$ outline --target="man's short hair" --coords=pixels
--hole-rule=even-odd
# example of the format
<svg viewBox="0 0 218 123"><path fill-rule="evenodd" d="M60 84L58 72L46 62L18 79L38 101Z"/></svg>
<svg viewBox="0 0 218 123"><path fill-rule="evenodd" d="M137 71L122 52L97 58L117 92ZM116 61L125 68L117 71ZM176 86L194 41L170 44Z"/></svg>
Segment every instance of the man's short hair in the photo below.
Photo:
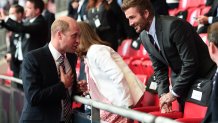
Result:
<svg viewBox="0 0 218 123"><path fill-rule="evenodd" d="M123 0L122 6L121 7L123 11L124 11L132 7L134 7L138 8L138 9L141 14L144 10L148 10L150 13L154 14L154 10L152 5L150 1L151 0Z"/></svg>
<svg viewBox="0 0 218 123"><path fill-rule="evenodd" d="M62 31L63 33L67 31L69 28L69 23L63 20L58 19L54 21L51 26L51 31L52 35L56 33L58 31Z"/></svg>
<svg viewBox="0 0 218 123"><path fill-rule="evenodd" d="M34 4L34 5L35 10L36 8L40 9L40 13L42 13L44 8L44 2L41 0L26 0Z"/></svg>
<svg viewBox="0 0 218 123"><path fill-rule="evenodd" d="M207 33L208 31L208 40L209 42L213 42L216 46L217 48L218 46L218 22L216 22L211 25L209 27Z"/></svg>
<svg viewBox="0 0 218 123"><path fill-rule="evenodd" d="M11 6L11 8L15 8L16 9L16 13L20 13L24 14L24 9L21 5L15 4Z"/></svg>

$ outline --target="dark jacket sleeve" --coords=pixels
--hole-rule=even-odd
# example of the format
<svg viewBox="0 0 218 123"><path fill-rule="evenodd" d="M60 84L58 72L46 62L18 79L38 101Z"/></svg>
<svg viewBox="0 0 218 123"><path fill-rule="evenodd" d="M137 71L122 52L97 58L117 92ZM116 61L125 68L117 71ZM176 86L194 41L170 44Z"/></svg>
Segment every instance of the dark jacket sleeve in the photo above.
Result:
<svg viewBox="0 0 218 123"><path fill-rule="evenodd" d="M4 23L4 27L9 30L14 32L21 33L25 33L36 34L41 31L47 28L44 27L47 27L46 22L42 16L40 16L40 19L37 19L32 23L31 24L19 23L9 18L7 21L7 22Z"/></svg>

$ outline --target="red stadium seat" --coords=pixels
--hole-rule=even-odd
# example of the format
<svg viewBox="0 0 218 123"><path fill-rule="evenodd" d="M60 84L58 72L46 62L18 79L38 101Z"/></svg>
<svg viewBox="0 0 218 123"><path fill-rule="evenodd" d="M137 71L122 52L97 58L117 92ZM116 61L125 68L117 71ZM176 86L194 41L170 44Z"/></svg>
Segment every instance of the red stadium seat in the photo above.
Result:
<svg viewBox="0 0 218 123"><path fill-rule="evenodd" d="M196 27L198 24L198 22L196 20L199 15L200 17L201 9L202 8L189 8L188 11L187 19L186 19L192 26Z"/></svg>
<svg viewBox="0 0 218 123"><path fill-rule="evenodd" d="M211 6L202 6L201 9L201 13L199 14L204 15L207 13L208 13L211 8Z"/></svg>
<svg viewBox="0 0 218 123"><path fill-rule="evenodd" d="M149 59L149 56L143 45L141 43L140 48L137 52L136 57L142 57L146 59Z"/></svg>
<svg viewBox="0 0 218 123"><path fill-rule="evenodd" d="M140 81L141 79L141 81L145 86L148 78L147 75L140 74L136 74L137 77Z"/></svg>
<svg viewBox="0 0 218 123"><path fill-rule="evenodd" d="M139 74L144 74L142 63L142 59L140 58L135 58L131 60L129 65L130 69L134 72L132 73Z"/></svg>
<svg viewBox="0 0 218 123"><path fill-rule="evenodd" d="M137 57L133 58L130 62L129 66L130 68L133 72L133 73L138 74L140 74L147 75L148 79L153 73L152 61L151 63L151 61L146 59L147 58L140 57Z"/></svg>
<svg viewBox="0 0 218 123"><path fill-rule="evenodd" d="M145 97L142 102L144 102L146 103L143 105L148 104L145 102L148 102L148 100L152 100L153 101L153 105L149 105L148 107L148 105L146 106L134 108L132 109L140 112L146 112L147 113L151 112L158 111L160 110L159 105L159 98L157 94L152 94L149 92L147 90L144 96ZM138 123L138 121L134 120L134 123Z"/></svg>
<svg viewBox="0 0 218 123"><path fill-rule="evenodd" d="M200 4L201 6L205 6L207 1L208 0L201 0Z"/></svg>
<svg viewBox="0 0 218 123"><path fill-rule="evenodd" d="M132 39L127 39L125 40L124 40L118 48L118 53L123 57L131 57L136 55L138 50L136 50L131 47Z"/></svg>
<svg viewBox="0 0 218 123"><path fill-rule="evenodd" d="M156 116L161 116L173 119L177 119L175 120L186 123L201 123L206 113L207 109L207 107L206 106L202 106L191 102L186 102L188 101L185 102L184 113L180 112L178 107L180 106L175 104L177 103L173 102L175 103L171 104L175 106L173 108L172 106L173 112L169 113L160 113L159 111L151 112L149 113Z"/></svg>
<svg viewBox="0 0 218 123"><path fill-rule="evenodd" d="M201 4L202 6L202 0L180 0L179 3L179 9L181 10L185 10L189 8L195 8L200 6Z"/></svg>
<svg viewBox="0 0 218 123"><path fill-rule="evenodd" d="M155 116L160 116L169 118L173 119L182 118L183 117L183 113L179 111L179 105L177 101L174 101L172 104L172 108L173 112L169 113L162 113L159 111L150 112L150 114L151 114Z"/></svg>
<svg viewBox="0 0 218 123"><path fill-rule="evenodd" d="M151 60L143 59L142 64L142 70L145 75L147 75L148 78L151 77L151 76L154 72Z"/></svg>
<svg viewBox="0 0 218 123"><path fill-rule="evenodd" d="M207 109L207 107L206 106L202 106L191 102L186 102L185 104L184 115L183 113L183 118L175 119L178 121L186 123L201 123L205 116Z"/></svg>

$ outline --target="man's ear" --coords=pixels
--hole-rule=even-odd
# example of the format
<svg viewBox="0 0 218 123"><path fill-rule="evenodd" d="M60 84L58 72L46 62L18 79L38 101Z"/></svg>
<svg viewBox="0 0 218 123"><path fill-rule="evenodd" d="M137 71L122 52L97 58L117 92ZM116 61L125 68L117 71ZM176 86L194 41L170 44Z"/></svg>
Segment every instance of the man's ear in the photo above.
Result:
<svg viewBox="0 0 218 123"><path fill-rule="evenodd" d="M143 16L146 18L148 18L150 14L150 13L147 9L143 11Z"/></svg>
<svg viewBox="0 0 218 123"><path fill-rule="evenodd" d="M211 44L211 52L214 54L215 53L217 49L216 45L212 42L211 42L210 46Z"/></svg>
<svg viewBox="0 0 218 123"><path fill-rule="evenodd" d="M35 13L38 15L42 14L41 13L39 8L34 9L37 11Z"/></svg>
<svg viewBox="0 0 218 123"><path fill-rule="evenodd" d="M59 39L62 39L62 32L61 31L57 31L57 35Z"/></svg>

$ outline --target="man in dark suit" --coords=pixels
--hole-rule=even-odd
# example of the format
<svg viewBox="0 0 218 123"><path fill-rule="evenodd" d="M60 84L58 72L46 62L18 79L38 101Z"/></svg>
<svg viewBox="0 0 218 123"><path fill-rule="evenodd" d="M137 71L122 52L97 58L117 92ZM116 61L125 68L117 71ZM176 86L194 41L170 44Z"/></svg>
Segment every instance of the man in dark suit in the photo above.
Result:
<svg viewBox="0 0 218 123"><path fill-rule="evenodd" d="M209 104L207 112L204 120L203 123L217 123L218 121L218 90L218 70L217 70L214 76L213 81L213 86L212 93L211 95ZM218 65L218 22L217 22L209 26L208 33L208 41L209 39L208 47L211 59Z"/></svg>
<svg viewBox="0 0 218 123"><path fill-rule="evenodd" d="M3 23L3 27L11 31L19 33L25 33L25 37L22 41L22 47L23 55L24 55L28 52L34 49L36 49L45 45L48 40L48 27L46 22L44 18L41 14L43 10L44 6L44 4L42 0L28 0L26 1L25 10L25 15L27 19L27 21L22 24L17 22L13 20L9 17L5 16L4 12L1 11L0 19Z"/></svg>
<svg viewBox="0 0 218 123"><path fill-rule="evenodd" d="M185 99L190 87L197 78L210 78L215 70L216 65L210 58L208 50L206 45L199 36L189 23L180 19L175 17L165 16L161 16L155 15L154 11L150 2L150 0L124 0L123 3L122 8L124 11L126 16L129 20L129 24L135 28L136 32L140 33L140 37L143 45L148 53L153 64L154 71L157 79L158 87L158 93L160 97L160 104L161 112L171 112L171 105L173 101L177 99L181 105L181 110L183 110ZM169 85L168 68L170 68L172 72L171 76L172 84L172 89L169 89Z"/></svg>
<svg viewBox="0 0 218 123"><path fill-rule="evenodd" d="M9 64L10 62L10 68L13 72L13 76L17 78L20 78L22 59L23 61L22 42L23 38L24 40L24 33L18 33L10 31L9 33L8 31L8 37L10 41L9 50L7 54L5 55L5 59L6 59ZM21 6L17 4L13 5L12 5L9 10L9 17L15 21L19 23L23 23L24 12L24 8ZM23 90L22 85L12 81L11 86L17 88L21 90Z"/></svg>
<svg viewBox="0 0 218 123"><path fill-rule="evenodd" d="M71 123L72 121L72 97L75 93L76 89L76 74L75 70L77 58L74 53L77 48L79 44L79 29L77 25L75 20L69 17L64 16L55 20L51 28L51 40L49 44L37 49L30 52L24 57L23 64L23 72L22 70L23 77L22 77L25 96L25 101L22 113L20 120L20 123ZM66 116L65 111L64 112L66 106L64 106L66 100L68 96L70 108L69 112L70 118ZM70 122L67 121L71 120Z"/></svg>
<svg viewBox="0 0 218 123"><path fill-rule="evenodd" d="M47 7L49 6L47 4L49 3L45 1L47 0L44 0L44 9L42 13L43 17L44 17L47 23L48 29L48 41L50 41L51 33L50 35L51 27L51 26L55 19L55 14L49 11Z"/></svg>
<svg viewBox="0 0 218 123"><path fill-rule="evenodd" d="M216 0L214 0L212 5L211 6L211 10L210 8L209 12L204 15L199 16L197 19L197 20L199 24L197 32L200 33L207 33L207 29L209 25L215 22L218 22L218 11L217 13L218 9L218 1Z"/></svg>
<svg viewBox="0 0 218 123"><path fill-rule="evenodd" d="M87 18L87 8L88 0L71 0L68 5L68 16L69 16L77 20L78 21L88 21Z"/></svg>
<svg viewBox="0 0 218 123"><path fill-rule="evenodd" d="M23 58L22 47L22 40L24 36L24 33L17 33L9 32L8 35L9 33L10 44L8 53L5 55L5 59L10 63L10 67L13 72L13 76L17 78L19 78L20 74L20 66L22 62ZM24 8L22 6L15 4L17 5L12 5L9 10L9 17L13 19L19 23L22 23L24 15Z"/></svg>

